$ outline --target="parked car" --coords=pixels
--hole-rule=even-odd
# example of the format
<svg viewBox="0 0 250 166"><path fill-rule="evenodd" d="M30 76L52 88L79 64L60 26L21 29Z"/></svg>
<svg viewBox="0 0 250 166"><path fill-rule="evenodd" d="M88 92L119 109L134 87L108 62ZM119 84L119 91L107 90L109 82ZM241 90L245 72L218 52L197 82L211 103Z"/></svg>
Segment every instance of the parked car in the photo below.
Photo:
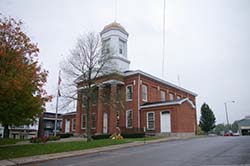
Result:
<svg viewBox="0 0 250 166"><path fill-rule="evenodd" d="M232 131L228 131L224 133L224 136L233 136L233 132Z"/></svg>
<svg viewBox="0 0 250 166"><path fill-rule="evenodd" d="M237 133L233 133L233 136L240 136L239 132L235 132Z"/></svg>

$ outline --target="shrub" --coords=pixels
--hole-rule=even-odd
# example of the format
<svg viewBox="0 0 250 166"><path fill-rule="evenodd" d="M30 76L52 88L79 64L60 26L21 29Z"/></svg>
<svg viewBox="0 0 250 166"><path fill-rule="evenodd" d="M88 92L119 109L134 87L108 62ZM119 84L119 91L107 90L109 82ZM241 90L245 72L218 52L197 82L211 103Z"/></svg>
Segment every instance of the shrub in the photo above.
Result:
<svg viewBox="0 0 250 166"><path fill-rule="evenodd" d="M141 138L145 137L145 133L122 133L121 136L122 134L123 138Z"/></svg>
<svg viewBox="0 0 250 166"><path fill-rule="evenodd" d="M61 138L68 138L73 136L73 134L71 133L61 133L56 135L59 136Z"/></svg>
<svg viewBox="0 0 250 166"><path fill-rule="evenodd" d="M48 137L32 137L31 139L30 137L30 142L33 143L44 143L48 141Z"/></svg>
<svg viewBox="0 0 250 166"><path fill-rule="evenodd" d="M105 135L94 135L93 134L92 139L96 140L101 139L107 139L112 135L108 134L103 134Z"/></svg>
<svg viewBox="0 0 250 166"><path fill-rule="evenodd" d="M60 139L60 137L58 136L51 136L49 137L34 137L30 138L30 142L33 143L46 143L48 141L55 141Z"/></svg>
<svg viewBox="0 0 250 166"><path fill-rule="evenodd" d="M60 136L50 136L48 139L48 141L53 141L60 140Z"/></svg>

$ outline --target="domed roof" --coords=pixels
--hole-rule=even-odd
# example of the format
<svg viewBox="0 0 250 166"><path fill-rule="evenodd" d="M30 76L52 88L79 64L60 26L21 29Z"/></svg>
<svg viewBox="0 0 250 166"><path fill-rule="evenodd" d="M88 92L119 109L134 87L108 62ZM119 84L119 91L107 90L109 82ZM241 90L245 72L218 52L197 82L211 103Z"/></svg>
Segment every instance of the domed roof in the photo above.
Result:
<svg viewBox="0 0 250 166"><path fill-rule="evenodd" d="M124 33L128 35L128 33L123 26L120 26L122 25L116 22L113 22L105 26L101 32L101 34L102 34L110 30L119 30Z"/></svg>

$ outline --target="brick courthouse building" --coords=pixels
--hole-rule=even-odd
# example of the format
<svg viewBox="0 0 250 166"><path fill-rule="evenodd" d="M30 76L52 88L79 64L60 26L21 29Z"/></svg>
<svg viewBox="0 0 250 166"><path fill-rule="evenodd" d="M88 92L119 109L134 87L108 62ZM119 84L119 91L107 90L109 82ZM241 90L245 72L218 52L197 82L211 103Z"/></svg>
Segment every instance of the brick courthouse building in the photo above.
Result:
<svg viewBox="0 0 250 166"><path fill-rule="evenodd" d="M116 73L112 73L108 76L100 76L97 81L96 96L97 100L92 102L90 110L91 110L91 132L94 134L98 134L115 133L117 125L121 130L121 132L137 132L141 131L145 128L147 132L153 134L190 135L195 134L197 129L196 110L196 94L190 91L180 87L161 79L139 70L129 70L129 66L130 62L127 56L127 46L128 32L119 24L114 22L104 27L104 28L100 34L102 42L105 43L105 49L114 49L115 53L112 59L115 65L113 66L120 72ZM63 118L63 130L65 133L65 123L66 121L74 123L74 133L77 135L82 135L85 133L86 125L86 114L84 111L84 104L78 101L76 112L74 117L70 116L71 120ZM109 99L110 103L103 100L103 96ZM79 93L82 87L78 87ZM68 124L68 126L73 126L72 124ZM121 99L118 101L118 97Z"/></svg>

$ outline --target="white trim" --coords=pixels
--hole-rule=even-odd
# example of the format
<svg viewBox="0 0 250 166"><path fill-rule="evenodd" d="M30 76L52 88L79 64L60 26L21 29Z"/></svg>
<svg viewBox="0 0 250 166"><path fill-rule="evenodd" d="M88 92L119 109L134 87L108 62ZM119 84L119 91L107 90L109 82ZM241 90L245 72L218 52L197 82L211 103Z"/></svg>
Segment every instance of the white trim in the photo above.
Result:
<svg viewBox="0 0 250 166"><path fill-rule="evenodd" d="M149 105L141 106L141 108L148 108L160 106L176 105L181 105L182 103L187 101L192 107L192 108L196 108L192 101L187 98L185 98L183 99L178 101L174 101L162 103L160 103Z"/></svg>
<svg viewBox="0 0 250 166"><path fill-rule="evenodd" d="M147 130L155 130L155 112L154 112L150 111L152 112L147 112ZM149 128L148 119L148 115L149 113L153 113L154 124L154 128Z"/></svg>
<svg viewBox="0 0 250 166"><path fill-rule="evenodd" d="M126 90L125 88L126 96L126 101L132 101L133 99L133 86L132 84L128 84L127 86L126 84ZM132 97L131 99L129 99L127 97L127 88L130 87L131 85L132 94L131 98Z"/></svg>
<svg viewBox="0 0 250 166"><path fill-rule="evenodd" d="M55 120L55 118L43 117L44 120ZM57 121L62 121L62 118L58 118Z"/></svg>
<svg viewBox="0 0 250 166"><path fill-rule="evenodd" d="M185 92L194 96L197 96L197 94L183 88L175 85L171 83L161 79L149 74L144 72L140 70L134 70L136 71L131 71L124 73L125 76L129 76L137 74L140 74L155 80L160 82L161 83L162 83L169 86Z"/></svg>
<svg viewBox="0 0 250 166"><path fill-rule="evenodd" d="M127 110L126 111L126 128L134 128L133 127L133 110L131 109ZM128 124L128 112L132 111L130 112L132 112L132 125L129 127Z"/></svg>

